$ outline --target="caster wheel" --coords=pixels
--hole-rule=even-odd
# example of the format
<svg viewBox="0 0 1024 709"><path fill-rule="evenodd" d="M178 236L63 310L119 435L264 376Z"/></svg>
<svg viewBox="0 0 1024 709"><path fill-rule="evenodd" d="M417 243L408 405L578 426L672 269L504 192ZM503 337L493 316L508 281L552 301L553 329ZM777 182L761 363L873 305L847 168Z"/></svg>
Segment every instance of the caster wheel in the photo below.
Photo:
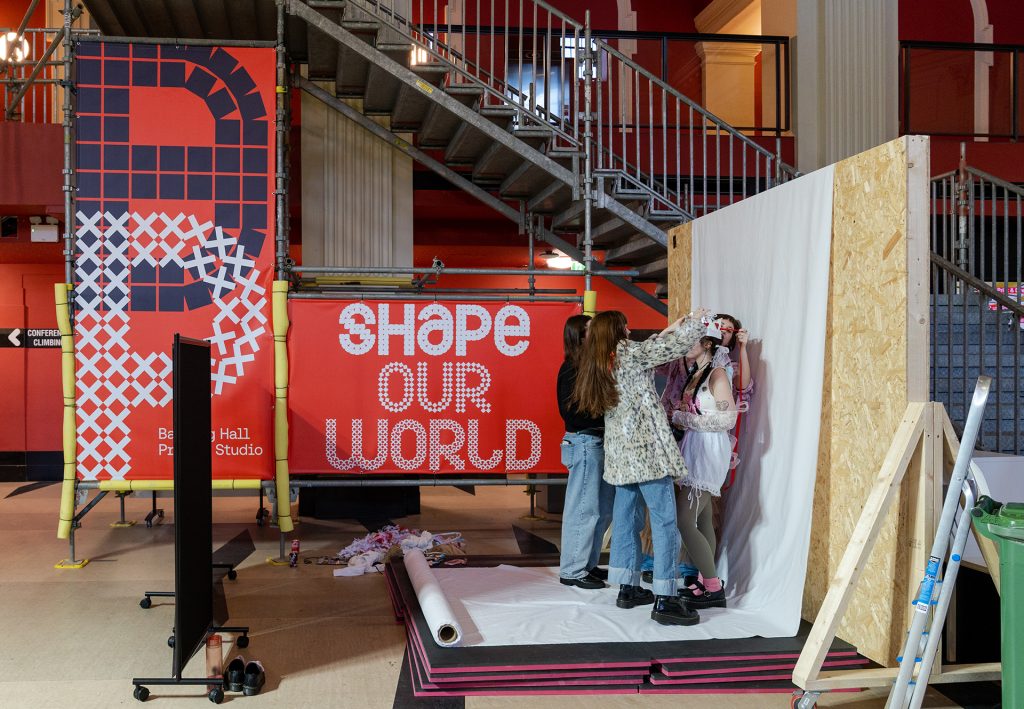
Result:
<svg viewBox="0 0 1024 709"><path fill-rule="evenodd" d="M141 686L136 686L133 693L134 698L142 703L148 699L150 693L147 687Z"/></svg>
<svg viewBox="0 0 1024 709"><path fill-rule="evenodd" d="M168 637L167 642L168 647L173 648L175 647L175 637L176 636L172 635Z"/></svg>
<svg viewBox="0 0 1024 709"><path fill-rule="evenodd" d="M149 597L144 597L139 603L140 607L144 609L149 609L152 605L152 599Z"/></svg>
<svg viewBox="0 0 1024 709"><path fill-rule="evenodd" d="M221 704L224 698L224 691L220 688L215 688L208 693L209 700L215 704Z"/></svg>
<svg viewBox="0 0 1024 709"><path fill-rule="evenodd" d="M791 697L791 701L790 705L791 709L800 709L800 702L805 696L803 692L798 691L793 693ZM812 708L816 706L816 702L812 702L810 706Z"/></svg>
<svg viewBox="0 0 1024 709"><path fill-rule="evenodd" d="M244 649L244 648L248 647L249 643L249 638L246 634L238 638L236 642L237 647Z"/></svg>
<svg viewBox="0 0 1024 709"><path fill-rule="evenodd" d="M236 570L234 569L230 569L227 574L227 578L230 580L236 580L238 575Z"/></svg>

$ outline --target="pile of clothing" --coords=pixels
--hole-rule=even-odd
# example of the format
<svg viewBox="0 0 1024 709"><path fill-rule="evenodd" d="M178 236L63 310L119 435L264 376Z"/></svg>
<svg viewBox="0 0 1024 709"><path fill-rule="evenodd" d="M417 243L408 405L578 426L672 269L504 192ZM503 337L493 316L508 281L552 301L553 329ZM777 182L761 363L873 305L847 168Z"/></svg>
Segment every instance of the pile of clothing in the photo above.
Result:
<svg viewBox="0 0 1024 709"><path fill-rule="evenodd" d="M355 539L337 554L337 559L347 566L334 571L334 576L358 576L371 571L381 571L383 563L403 554L408 550L420 549L431 566L450 565L465 561L453 558L464 556L465 542L460 532L449 532L437 534L427 531L405 528L399 525L388 525L361 538Z"/></svg>

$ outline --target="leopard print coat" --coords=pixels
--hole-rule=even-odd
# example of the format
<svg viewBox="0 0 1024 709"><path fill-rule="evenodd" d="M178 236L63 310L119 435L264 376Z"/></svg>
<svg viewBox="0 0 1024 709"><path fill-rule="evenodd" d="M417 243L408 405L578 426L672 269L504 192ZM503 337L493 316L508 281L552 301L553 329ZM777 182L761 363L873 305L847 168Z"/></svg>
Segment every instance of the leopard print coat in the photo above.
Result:
<svg viewBox="0 0 1024 709"><path fill-rule="evenodd" d="M674 332L642 342L623 341L617 346L615 372L620 402L605 414L604 465L604 480L613 485L623 485L655 480L668 476L678 479L688 475L654 385L654 368L684 356L706 331L700 320L687 319Z"/></svg>

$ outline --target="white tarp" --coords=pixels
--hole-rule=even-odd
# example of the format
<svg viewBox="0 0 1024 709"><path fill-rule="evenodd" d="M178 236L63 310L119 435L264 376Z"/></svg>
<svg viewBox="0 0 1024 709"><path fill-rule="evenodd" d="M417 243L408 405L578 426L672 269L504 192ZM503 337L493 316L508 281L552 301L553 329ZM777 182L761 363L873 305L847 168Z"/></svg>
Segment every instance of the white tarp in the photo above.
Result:
<svg viewBox="0 0 1024 709"><path fill-rule="evenodd" d="M737 481L727 493L718 573L726 580L729 609L704 611L699 626L664 627L648 619L649 606L624 611L615 607L616 589L585 591L557 584L557 569L499 567L495 569L439 569L434 571L464 632L464 645L497 645L792 636L798 630L808 551L821 412L832 214L833 169L826 168L697 220L693 227L693 304L737 316L751 333L749 351L756 389L750 409L742 418Z"/></svg>

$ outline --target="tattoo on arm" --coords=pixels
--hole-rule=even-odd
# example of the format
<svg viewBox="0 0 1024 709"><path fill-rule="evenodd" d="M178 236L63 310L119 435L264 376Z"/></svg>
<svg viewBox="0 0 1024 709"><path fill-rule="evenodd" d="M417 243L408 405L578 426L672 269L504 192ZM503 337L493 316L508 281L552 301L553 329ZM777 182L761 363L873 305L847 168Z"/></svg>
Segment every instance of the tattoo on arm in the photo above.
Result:
<svg viewBox="0 0 1024 709"><path fill-rule="evenodd" d="M727 411L729 408L729 403L724 401L716 401L716 406L719 411Z"/></svg>

